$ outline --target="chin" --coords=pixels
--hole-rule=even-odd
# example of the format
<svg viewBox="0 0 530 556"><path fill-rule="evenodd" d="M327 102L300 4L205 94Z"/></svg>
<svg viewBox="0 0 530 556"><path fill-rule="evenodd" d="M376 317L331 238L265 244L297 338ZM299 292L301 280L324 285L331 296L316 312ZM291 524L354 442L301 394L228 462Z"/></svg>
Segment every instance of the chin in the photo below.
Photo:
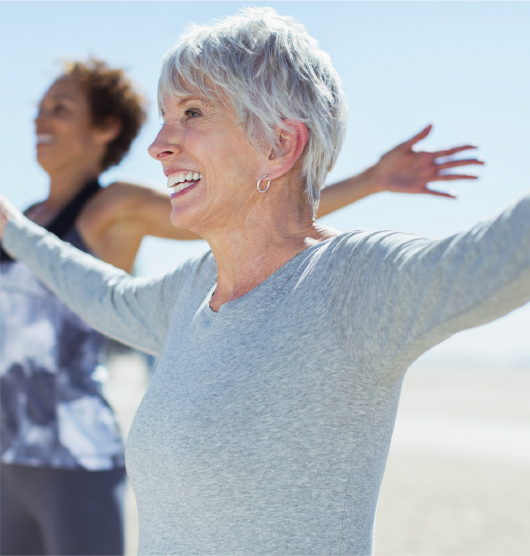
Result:
<svg viewBox="0 0 530 556"><path fill-rule="evenodd" d="M214 205L207 199L196 196L184 197L178 200L172 200L172 210L170 219L174 227L188 230L202 237L207 232L218 227L220 223L220 210L218 205Z"/></svg>
<svg viewBox="0 0 530 556"><path fill-rule="evenodd" d="M36 159L36 160L39 165L46 173L51 173L49 172L53 170L53 165L47 160L46 156L44 156L37 154Z"/></svg>
<svg viewBox="0 0 530 556"><path fill-rule="evenodd" d="M170 218L172 223L176 228L187 229L194 232L193 225L194 219L191 214L187 211L180 209L173 208Z"/></svg>

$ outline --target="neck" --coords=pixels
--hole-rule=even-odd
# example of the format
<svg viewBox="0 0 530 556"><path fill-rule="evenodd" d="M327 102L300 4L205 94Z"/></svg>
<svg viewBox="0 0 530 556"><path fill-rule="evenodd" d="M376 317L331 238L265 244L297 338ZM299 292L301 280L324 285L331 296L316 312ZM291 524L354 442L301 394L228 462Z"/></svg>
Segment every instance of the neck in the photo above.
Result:
<svg viewBox="0 0 530 556"><path fill-rule="evenodd" d="M230 224L224 223L215 230L203 234L211 248L217 264L217 287L210 303L211 309L218 311L221 305L244 295L268 278L292 258L309 247L337 234L334 230L320 226L315 223L313 210L307 203L301 204L298 199L286 203L285 196L273 192L267 197L268 192L255 199L255 203L244 215L230 220Z"/></svg>
<svg viewBox="0 0 530 556"><path fill-rule="evenodd" d="M62 172L49 172L50 180L49 193L47 198L43 201L34 206L33 210L28 213L28 217L37 223L44 226L48 225L57 215L78 193L88 182L98 177L99 173L96 169L87 169L81 172L78 168L76 172L60 171Z"/></svg>
<svg viewBox="0 0 530 556"><path fill-rule="evenodd" d="M81 169L77 168L75 169L64 169L58 172L50 173L50 181L49 194L46 200L41 204L49 210L60 210L90 181L97 179L100 173L98 169L94 168Z"/></svg>

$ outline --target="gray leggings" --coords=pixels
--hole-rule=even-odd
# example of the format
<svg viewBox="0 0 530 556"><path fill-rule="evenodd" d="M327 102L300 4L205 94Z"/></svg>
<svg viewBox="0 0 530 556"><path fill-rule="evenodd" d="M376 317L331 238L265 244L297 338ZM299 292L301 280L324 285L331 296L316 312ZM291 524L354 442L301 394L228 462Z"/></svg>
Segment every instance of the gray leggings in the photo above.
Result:
<svg viewBox="0 0 530 556"><path fill-rule="evenodd" d="M0 554L7 556L24 555L88 556L97 555L124 555L124 510L125 472L123 468L107 471L69 470L2 464L0 468L1 473L0 508L0 521L1 527Z"/></svg>

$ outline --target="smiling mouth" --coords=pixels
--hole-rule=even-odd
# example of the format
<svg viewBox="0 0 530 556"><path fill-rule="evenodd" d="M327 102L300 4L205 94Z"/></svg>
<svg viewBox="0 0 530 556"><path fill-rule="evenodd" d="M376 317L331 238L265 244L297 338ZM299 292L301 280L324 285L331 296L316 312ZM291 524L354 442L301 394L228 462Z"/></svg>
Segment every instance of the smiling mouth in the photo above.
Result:
<svg viewBox="0 0 530 556"><path fill-rule="evenodd" d="M188 172L181 171L177 173L172 174L168 177L167 188L173 188L173 193L177 193L197 183L203 177L201 173L188 171Z"/></svg>
<svg viewBox="0 0 530 556"><path fill-rule="evenodd" d="M49 134L37 134L37 145L49 145L54 143L55 139L53 135Z"/></svg>

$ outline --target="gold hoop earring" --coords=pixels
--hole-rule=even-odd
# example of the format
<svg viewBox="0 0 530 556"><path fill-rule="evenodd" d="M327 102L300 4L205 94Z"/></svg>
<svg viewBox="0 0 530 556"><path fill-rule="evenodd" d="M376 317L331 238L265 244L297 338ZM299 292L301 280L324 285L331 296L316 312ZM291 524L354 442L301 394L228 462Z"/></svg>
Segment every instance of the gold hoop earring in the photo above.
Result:
<svg viewBox="0 0 530 556"><path fill-rule="evenodd" d="M266 175L261 176L258 181L257 184L257 190L261 193L265 193L268 189L270 185L271 181L268 181L266 186L265 189L261 189L260 186L262 179L268 176L268 174L264 174Z"/></svg>

